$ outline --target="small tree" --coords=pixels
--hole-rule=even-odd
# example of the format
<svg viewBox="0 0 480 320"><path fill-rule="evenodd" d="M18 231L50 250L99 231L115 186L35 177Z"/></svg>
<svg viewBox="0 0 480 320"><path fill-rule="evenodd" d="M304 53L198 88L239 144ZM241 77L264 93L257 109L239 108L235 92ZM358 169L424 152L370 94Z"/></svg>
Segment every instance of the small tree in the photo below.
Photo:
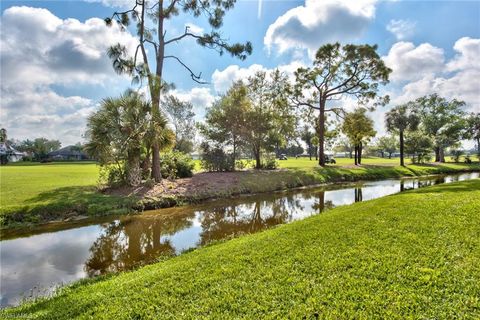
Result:
<svg viewBox="0 0 480 320"><path fill-rule="evenodd" d="M346 95L352 96L358 99L360 105L377 98L379 85L388 83L389 75L391 71L376 52L378 46L362 45L345 45L341 47L339 43L325 45L319 48L317 52L311 68L299 68L295 73L296 81L292 95L293 103L297 106L305 106L318 112L319 165L324 166L325 162L324 152L326 112L339 113L345 111L339 107L333 107L327 108L327 102L331 100L337 100ZM385 104L388 100L388 96L378 99L374 105Z"/></svg>
<svg viewBox="0 0 480 320"><path fill-rule="evenodd" d="M474 140L477 148L477 153L479 160L480 158L480 113L471 113L468 117L466 123L466 128L464 136L465 139L469 139Z"/></svg>
<svg viewBox="0 0 480 320"><path fill-rule="evenodd" d="M465 106L465 102L454 99L449 101L436 94L419 98L415 102L419 107L421 120L426 133L431 136L434 142L435 150L435 162L445 162L445 149L460 141L465 129L465 113L461 110Z"/></svg>
<svg viewBox="0 0 480 320"><path fill-rule="evenodd" d="M433 145L431 138L421 130L409 132L406 136L405 143L405 150L407 154L412 154L412 163L422 163L429 159L428 155Z"/></svg>
<svg viewBox="0 0 480 320"><path fill-rule="evenodd" d="M378 149L382 151L382 156L383 158L383 153L388 153L388 158L391 159L391 155L398 150L398 143L396 137L393 135L386 135L388 136L383 136L378 139L377 145Z"/></svg>
<svg viewBox="0 0 480 320"><path fill-rule="evenodd" d="M306 144L310 160L312 160L312 153L314 150L314 146L312 142L313 137L315 136L314 132L310 131L310 129L306 124L303 128L303 129L300 136L301 138L305 143Z"/></svg>
<svg viewBox="0 0 480 320"><path fill-rule="evenodd" d="M193 148L193 141L195 134L195 125L193 107L191 103L182 101L173 95L168 95L162 105L163 109L168 116L173 127L175 135L175 144L174 149L181 152L188 153L192 152Z"/></svg>
<svg viewBox="0 0 480 320"><path fill-rule="evenodd" d="M420 120L418 116L413 107L413 103L409 103L397 106L386 113L386 119L385 117L387 131L399 134L400 160L400 165L404 167L404 133L407 129L412 131L416 130L419 124Z"/></svg>
<svg viewBox="0 0 480 320"><path fill-rule="evenodd" d="M366 114L367 110L364 108L357 108L354 112L346 113L342 127L343 132L354 146L355 159L354 160L355 165L361 164L363 144L370 138L374 137L377 134L373 127L373 122Z"/></svg>
<svg viewBox="0 0 480 320"><path fill-rule="evenodd" d="M215 142L223 146L231 146L233 150L232 160L234 165L237 158L238 149L243 143L243 133L246 122L246 115L247 109L251 106L247 96L247 88L239 82L234 84L225 94L208 109L205 118L205 123L198 125L200 131L207 139Z"/></svg>

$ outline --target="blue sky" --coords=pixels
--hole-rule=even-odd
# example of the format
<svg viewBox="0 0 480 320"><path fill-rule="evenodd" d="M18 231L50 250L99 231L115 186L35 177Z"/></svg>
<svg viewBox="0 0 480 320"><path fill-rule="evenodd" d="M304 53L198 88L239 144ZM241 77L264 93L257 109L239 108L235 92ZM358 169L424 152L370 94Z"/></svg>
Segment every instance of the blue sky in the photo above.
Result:
<svg viewBox="0 0 480 320"><path fill-rule="evenodd" d="M392 105L377 110L372 115L376 120L376 130L383 134L383 113L392 106L429 93L438 92L450 99L454 97L465 100L469 111L478 111L480 107L480 67L478 59L480 55L480 1L329 1L272 1L240 0L226 16L222 30L224 36L234 42L252 41L254 51L244 62L226 55L220 56L214 51L199 47L191 40L183 41L167 50L183 59L196 72L200 72L209 85L200 85L192 81L186 71L173 60L165 62L165 81L176 83L176 96L194 103L199 121L207 106L235 80L242 79L260 69L268 70L278 67L289 75L300 65L309 65L313 54L320 45L329 42L378 44L378 52L393 70L391 83L382 90L392 96ZM1 111L0 125L8 130L10 137L20 139L42 136L61 140L64 145L82 141L86 117L97 108L101 98L119 94L131 85L129 79L114 74L105 53L107 46L119 41L133 48L136 40L130 33L106 28L100 21L129 0L89 0L85 1L2 1L0 26L1 90ZM172 20L167 27L167 37L181 34L186 24L193 24L196 29L210 30L205 20L181 15ZM354 101L345 100L346 109L354 107Z"/></svg>

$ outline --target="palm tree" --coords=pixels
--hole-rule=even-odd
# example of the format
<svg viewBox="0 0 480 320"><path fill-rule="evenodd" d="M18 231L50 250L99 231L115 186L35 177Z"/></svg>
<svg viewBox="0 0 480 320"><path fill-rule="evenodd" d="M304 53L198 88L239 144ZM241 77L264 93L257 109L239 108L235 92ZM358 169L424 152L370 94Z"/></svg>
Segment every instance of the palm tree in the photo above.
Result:
<svg viewBox="0 0 480 320"><path fill-rule="evenodd" d="M97 158L101 164L106 165L115 164L119 170L122 180L126 180L129 185L136 186L140 184L142 176L140 165L142 147L146 145L148 150L156 139L161 144L169 142L167 125L166 117L162 117L163 121L158 122L156 127L151 127L151 104L145 100L142 94L129 90L118 98L107 98L103 100L98 111L89 117L87 125L87 137L89 141L86 146L87 152Z"/></svg>
<svg viewBox="0 0 480 320"><path fill-rule="evenodd" d="M389 132L398 132L400 139L400 165L404 167L404 134L405 130L416 130L418 126L420 121L419 117L416 112L413 108L413 103L409 102L409 103L402 105L396 107L386 113L386 127Z"/></svg>

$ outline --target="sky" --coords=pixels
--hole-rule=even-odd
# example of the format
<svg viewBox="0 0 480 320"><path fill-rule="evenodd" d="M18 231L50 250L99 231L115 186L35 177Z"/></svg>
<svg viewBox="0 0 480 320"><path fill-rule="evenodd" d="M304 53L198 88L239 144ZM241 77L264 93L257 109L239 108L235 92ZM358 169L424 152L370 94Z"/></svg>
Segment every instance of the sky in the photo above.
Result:
<svg viewBox="0 0 480 320"><path fill-rule="evenodd" d="M168 48L166 53L177 55L196 73L200 73L207 84L202 85L192 81L188 72L174 60L165 60L164 81L176 84L172 93L181 99L193 103L198 121L202 120L207 107L235 81L247 78L258 70L271 70L277 68L291 76L299 66L310 66L315 52L321 45L333 42L378 45L378 53L392 70L389 84L381 89L381 94L390 94L391 103L371 113L378 135L385 134L384 113L394 106L427 94L437 93L449 99L456 98L466 101L466 111L480 112L480 1L402 1L354 0L348 1L324 0L238 0L234 8L227 12L221 30L223 37L232 42L252 42L254 52L244 61L200 47L192 40L181 41ZM138 43L132 30L121 31L117 28L107 28L102 20L117 10L131 6L132 0L41 1L17 1L1 0L0 5L0 126L7 129L9 138L22 139L41 137L60 140L64 146L84 141L86 118L96 110L103 98L119 95L133 85L128 77L115 74L106 53L108 46L121 42L132 52ZM166 24L167 39L182 34L187 24L192 32L211 31L205 18L180 14ZM356 107L355 101L345 99L342 103L348 111Z"/></svg>

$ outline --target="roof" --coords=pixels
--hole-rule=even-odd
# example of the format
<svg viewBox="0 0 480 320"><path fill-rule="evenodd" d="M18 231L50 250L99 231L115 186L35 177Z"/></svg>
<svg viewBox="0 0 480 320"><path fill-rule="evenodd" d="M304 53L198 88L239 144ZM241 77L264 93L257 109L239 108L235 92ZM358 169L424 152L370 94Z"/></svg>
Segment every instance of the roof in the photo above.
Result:
<svg viewBox="0 0 480 320"><path fill-rule="evenodd" d="M86 155L83 151L79 151L74 145L70 145L55 151L48 153L48 156L52 157L57 156L86 156Z"/></svg>

